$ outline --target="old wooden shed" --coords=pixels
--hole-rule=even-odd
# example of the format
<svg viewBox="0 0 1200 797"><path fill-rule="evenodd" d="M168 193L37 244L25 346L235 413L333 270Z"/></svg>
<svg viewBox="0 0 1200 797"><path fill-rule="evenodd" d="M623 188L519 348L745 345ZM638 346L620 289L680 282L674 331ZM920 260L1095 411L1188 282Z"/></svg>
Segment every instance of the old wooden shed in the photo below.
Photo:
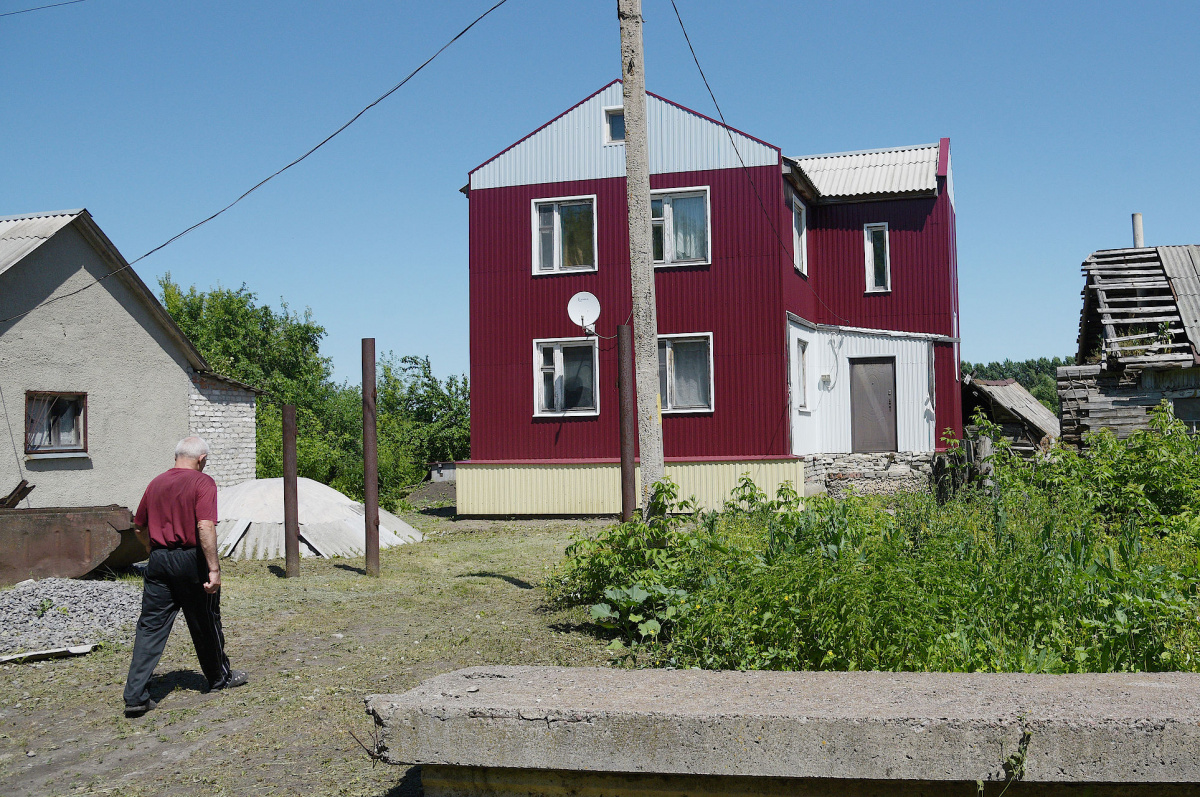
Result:
<svg viewBox="0 0 1200 797"><path fill-rule="evenodd" d="M1200 420L1200 245L1099 250L1081 264L1085 280L1078 341L1077 365L1060 368L1057 373L1063 442L1080 445L1086 431L1109 427L1121 438L1147 426L1150 410L1166 399L1173 405L1176 416L1196 428Z"/></svg>

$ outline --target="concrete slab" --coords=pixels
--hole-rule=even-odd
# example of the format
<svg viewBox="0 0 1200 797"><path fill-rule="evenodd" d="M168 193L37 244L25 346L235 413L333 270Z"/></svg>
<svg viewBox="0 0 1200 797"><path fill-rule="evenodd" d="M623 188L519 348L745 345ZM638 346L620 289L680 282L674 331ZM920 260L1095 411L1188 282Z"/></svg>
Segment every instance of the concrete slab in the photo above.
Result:
<svg viewBox="0 0 1200 797"><path fill-rule="evenodd" d="M367 710L382 728L382 751L389 762L427 765L429 773L468 772L473 768L524 770L791 778L876 782L968 783L1006 780L1017 774L1025 783L1106 785L1200 783L1200 676L1181 674L1130 674L1055 676L930 673L763 673L534 667L476 667L438 676L403 694L368 696Z"/></svg>

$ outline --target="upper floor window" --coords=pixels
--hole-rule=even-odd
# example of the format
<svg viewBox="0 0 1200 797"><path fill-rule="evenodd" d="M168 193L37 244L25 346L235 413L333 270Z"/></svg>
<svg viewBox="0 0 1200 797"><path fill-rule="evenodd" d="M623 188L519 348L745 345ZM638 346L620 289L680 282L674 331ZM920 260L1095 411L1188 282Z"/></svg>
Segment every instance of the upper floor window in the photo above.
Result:
<svg viewBox="0 0 1200 797"><path fill-rule="evenodd" d="M533 201L533 268L535 274L596 270L596 240L595 195L541 200Z"/></svg>
<svg viewBox="0 0 1200 797"><path fill-rule="evenodd" d="M663 335L659 337L659 380L660 398L663 412L704 412L713 410L712 393L712 335L707 333L700 335Z"/></svg>
<svg viewBox="0 0 1200 797"><path fill-rule="evenodd" d="M31 455L44 454L83 453L87 452L86 415L86 393L31 392L26 393L25 453Z"/></svg>
<svg viewBox="0 0 1200 797"><path fill-rule="evenodd" d="M623 143L625 140L625 123L623 107L604 108L605 136L605 143L610 144Z"/></svg>
<svg viewBox="0 0 1200 797"><path fill-rule="evenodd" d="M890 279L890 249L887 223L874 223L864 225L865 266L866 292L886 292L891 290Z"/></svg>
<svg viewBox="0 0 1200 797"><path fill-rule="evenodd" d="M574 414L581 415L595 415L599 412L597 387L598 355L596 338L534 340L535 392L535 416Z"/></svg>
<svg viewBox="0 0 1200 797"><path fill-rule="evenodd" d="M806 229L807 225L806 208L798 195L792 195L793 240L794 268L803 275L807 275L808 271L807 262L807 243Z"/></svg>
<svg viewBox="0 0 1200 797"><path fill-rule="evenodd" d="M657 265L690 265L709 263L710 237L708 188L677 190L652 192L652 238L653 260Z"/></svg>

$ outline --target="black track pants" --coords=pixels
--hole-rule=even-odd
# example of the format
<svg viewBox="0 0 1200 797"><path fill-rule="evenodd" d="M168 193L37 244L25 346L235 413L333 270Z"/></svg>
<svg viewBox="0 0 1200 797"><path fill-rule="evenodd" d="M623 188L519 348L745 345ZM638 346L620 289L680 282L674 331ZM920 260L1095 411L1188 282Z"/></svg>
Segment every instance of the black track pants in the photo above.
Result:
<svg viewBox="0 0 1200 797"><path fill-rule="evenodd" d="M223 685L230 673L229 661L225 654L218 593L209 595L202 587L208 576L206 560L200 548L171 550L157 549L151 552L145 574L141 613L137 626L133 653L124 693L126 706L144 705L150 698L148 684L161 657L178 611L183 610L202 670L211 688Z"/></svg>

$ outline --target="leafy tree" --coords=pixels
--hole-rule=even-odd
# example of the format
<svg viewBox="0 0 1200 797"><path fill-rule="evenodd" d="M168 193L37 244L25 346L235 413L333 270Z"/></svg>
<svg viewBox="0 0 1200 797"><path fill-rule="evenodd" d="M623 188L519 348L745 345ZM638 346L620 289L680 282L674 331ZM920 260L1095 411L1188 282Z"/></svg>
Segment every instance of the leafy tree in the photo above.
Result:
<svg viewBox="0 0 1200 797"><path fill-rule="evenodd" d="M1075 364L1074 356L1068 356L1064 358L1038 358L1017 362L1007 359L1002 362L978 363L962 362L962 372L973 375L978 378L993 380L1013 378L1024 387L1042 403L1057 414L1059 410L1059 398L1057 392L1057 368Z"/></svg>
<svg viewBox="0 0 1200 797"><path fill-rule="evenodd" d="M279 310L257 303L257 295L243 286L235 291L219 287L204 292L191 287L185 291L166 274L159 282L165 308L217 372L265 390L257 404L257 476L266 478L282 476L282 405L290 403L297 407L297 461L300 475L329 485L361 501L363 494L362 430L362 394L360 386L333 382L331 360L320 353L319 345L326 332L307 309L299 315L282 302ZM465 376L452 376L443 381L434 376L428 357L398 356L390 353L380 360L377 390L380 496L384 506L396 506L410 486L424 479L426 462L462 459L469 456L469 388Z"/></svg>

